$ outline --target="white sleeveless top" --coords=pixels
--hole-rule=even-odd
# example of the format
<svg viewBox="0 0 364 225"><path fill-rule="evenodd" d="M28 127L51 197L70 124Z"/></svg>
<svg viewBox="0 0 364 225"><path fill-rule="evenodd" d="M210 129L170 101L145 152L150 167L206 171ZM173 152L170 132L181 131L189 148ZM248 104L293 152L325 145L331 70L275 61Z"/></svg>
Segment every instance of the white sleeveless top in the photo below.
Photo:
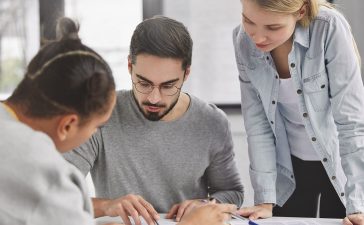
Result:
<svg viewBox="0 0 364 225"><path fill-rule="evenodd" d="M303 160L309 161L313 161L320 160L318 155L315 151L306 132L302 119L302 115L299 111L299 99L295 91L293 84L292 77L287 79L280 79L279 91L278 104L278 109L284 119L284 124L287 132L288 142L290 146L291 154Z"/></svg>

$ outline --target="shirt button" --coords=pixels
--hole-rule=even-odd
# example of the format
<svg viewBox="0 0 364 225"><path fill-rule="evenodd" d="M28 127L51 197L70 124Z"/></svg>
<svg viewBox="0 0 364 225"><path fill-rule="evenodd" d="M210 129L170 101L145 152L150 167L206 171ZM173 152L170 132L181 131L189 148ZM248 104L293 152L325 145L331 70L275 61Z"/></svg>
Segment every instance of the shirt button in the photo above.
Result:
<svg viewBox="0 0 364 225"><path fill-rule="evenodd" d="M275 78L278 79L279 78L276 74Z"/></svg>
<svg viewBox="0 0 364 225"><path fill-rule="evenodd" d="M272 103L273 104L277 103L273 100Z"/></svg>
<svg viewBox="0 0 364 225"><path fill-rule="evenodd" d="M335 180L336 178L336 176L332 176L332 178L330 179Z"/></svg>
<svg viewBox="0 0 364 225"><path fill-rule="evenodd" d="M291 68L294 68L296 66L294 65L296 64L292 63L290 64Z"/></svg>
<svg viewBox="0 0 364 225"><path fill-rule="evenodd" d="M275 124L273 123L275 122L271 121L270 120L271 124Z"/></svg>
<svg viewBox="0 0 364 225"><path fill-rule="evenodd" d="M292 180L294 177L292 174L291 176Z"/></svg>
<svg viewBox="0 0 364 225"><path fill-rule="evenodd" d="M312 137L311 139L312 141L316 141L317 140L316 137Z"/></svg>
<svg viewBox="0 0 364 225"><path fill-rule="evenodd" d="M303 113L303 117L308 117L308 113Z"/></svg>
<svg viewBox="0 0 364 225"><path fill-rule="evenodd" d="M297 91L297 94L301 94L302 92L301 88L300 90L299 88Z"/></svg>
<svg viewBox="0 0 364 225"><path fill-rule="evenodd" d="M269 60L269 56L267 56L266 59Z"/></svg>
<svg viewBox="0 0 364 225"><path fill-rule="evenodd" d="M321 89L324 89L325 87L324 83L322 86L321 84Z"/></svg>
<svg viewBox="0 0 364 225"><path fill-rule="evenodd" d="M344 196L345 194L343 192L339 195Z"/></svg>
<svg viewBox="0 0 364 225"><path fill-rule="evenodd" d="M327 162L327 158L323 158L323 162Z"/></svg>

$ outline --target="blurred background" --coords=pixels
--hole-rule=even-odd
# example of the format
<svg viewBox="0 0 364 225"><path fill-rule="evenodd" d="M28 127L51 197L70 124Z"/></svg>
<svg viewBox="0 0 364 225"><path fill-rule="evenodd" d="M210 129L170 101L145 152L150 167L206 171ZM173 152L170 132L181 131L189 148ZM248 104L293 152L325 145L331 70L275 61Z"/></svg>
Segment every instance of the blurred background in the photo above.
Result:
<svg viewBox="0 0 364 225"><path fill-rule="evenodd" d="M241 5L239 0L94 0L0 0L0 101L9 96L25 73L25 67L45 41L55 39L55 25L58 18L62 16L68 16L79 22L81 27L80 36L85 44L89 45L104 57L111 67L117 84L117 89L131 89L131 81L127 69L127 58L130 39L135 26L146 18L156 15L165 15L183 22L188 28L194 41L193 57L191 75L184 86L184 90L206 101L214 103L226 112L230 121L234 140L237 164L245 187L246 199L244 205L253 205L253 194L248 173L249 160L247 154L246 136L240 110L240 96L238 74L236 67L232 42L232 29L241 23ZM364 31L360 24L364 17L364 0L336 0L337 8L344 14L351 24L353 33L363 60L364 56ZM92 182L88 176L92 196L94 193Z"/></svg>

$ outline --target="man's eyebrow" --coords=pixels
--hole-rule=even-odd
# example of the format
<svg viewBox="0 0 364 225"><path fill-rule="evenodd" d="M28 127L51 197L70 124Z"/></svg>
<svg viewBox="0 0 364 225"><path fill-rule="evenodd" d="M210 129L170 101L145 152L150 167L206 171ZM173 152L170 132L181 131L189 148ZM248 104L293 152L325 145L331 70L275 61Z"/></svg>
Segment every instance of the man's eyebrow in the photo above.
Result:
<svg viewBox="0 0 364 225"><path fill-rule="evenodd" d="M140 79L144 81L146 81L152 84L154 83L151 81L139 74L136 74L136 76Z"/></svg>
<svg viewBox="0 0 364 225"><path fill-rule="evenodd" d="M175 78L177 79L173 79L165 82L160 83L163 85L164 84L169 84L177 82L179 79L180 78Z"/></svg>
<svg viewBox="0 0 364 225"><path fill-rule="evenodd" d="M153 82L151 81L139 74L136 74L136 76L140 79L149 83L153 84ZM168 84L173 83L179 80L179 78L175 78L177 79L174 79L160 83L163 85L164 84Z"/></svg>

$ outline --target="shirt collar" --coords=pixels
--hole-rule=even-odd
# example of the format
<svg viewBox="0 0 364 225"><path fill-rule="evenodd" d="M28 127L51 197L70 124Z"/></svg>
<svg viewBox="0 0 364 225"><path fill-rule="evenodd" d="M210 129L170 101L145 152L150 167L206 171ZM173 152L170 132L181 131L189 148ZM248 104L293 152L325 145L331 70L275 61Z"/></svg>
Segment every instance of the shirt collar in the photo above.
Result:
<svg viewBox="0 0 364 225"><path fill-rule="evenodd" d="M303 27L300 25L298 23L295 29L294 36L294 42L295 42L306 48L309 48L309 27Z"/></svg>

